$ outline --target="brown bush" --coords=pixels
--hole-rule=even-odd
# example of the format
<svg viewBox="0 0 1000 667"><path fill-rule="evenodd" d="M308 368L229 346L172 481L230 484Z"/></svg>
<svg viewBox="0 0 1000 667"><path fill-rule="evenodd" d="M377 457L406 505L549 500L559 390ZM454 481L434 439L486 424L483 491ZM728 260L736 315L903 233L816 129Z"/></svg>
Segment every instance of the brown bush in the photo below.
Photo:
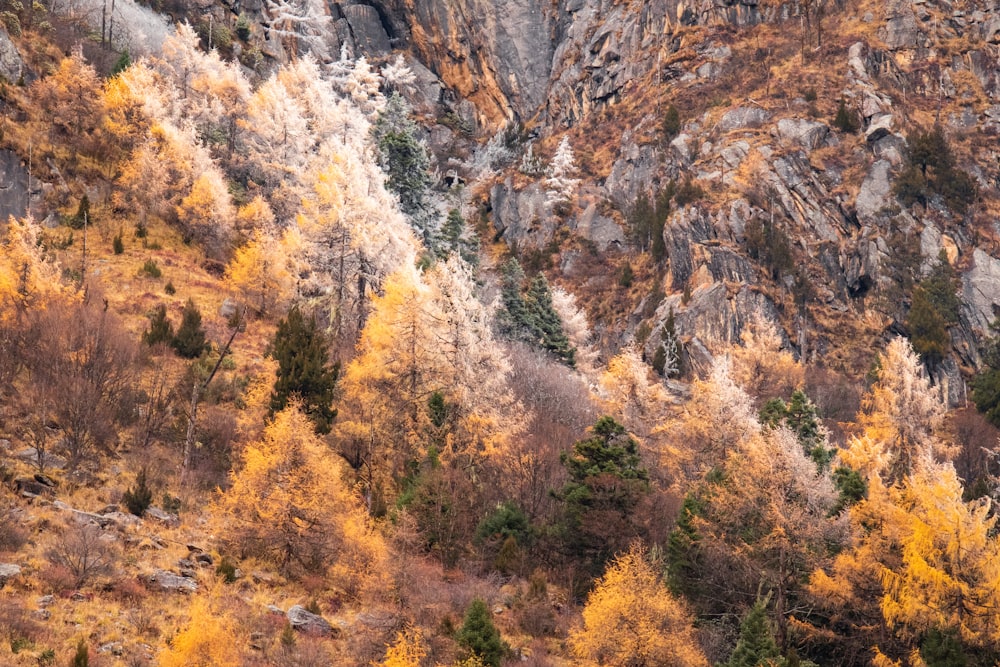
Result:
<svg viewBox="0 0 1000 667"><path fill-rule="evenodd" d="M86 525L68 525L55 546L48 550L46 556L53 565L64 568L72 575L73 587L78 588L95 578L110 575L114 570L114 564L118 555L118 548L102 538L102 531L96 526L87 523Z"/></svg>

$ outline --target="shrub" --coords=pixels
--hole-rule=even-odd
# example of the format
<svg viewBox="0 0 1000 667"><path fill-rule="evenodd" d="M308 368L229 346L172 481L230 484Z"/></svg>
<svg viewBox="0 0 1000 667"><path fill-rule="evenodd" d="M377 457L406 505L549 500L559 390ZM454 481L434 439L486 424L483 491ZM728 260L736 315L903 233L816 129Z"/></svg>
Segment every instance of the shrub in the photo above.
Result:
<svg viewBox="0 0 1000 667"><path fill-rule="evenodd" d="M135 485L127 490L124 494L122 499L131 514L141 517L152 503L152 490L147 483L147 470L144 466L137 477Z"/></svg>
<svg viewBox="0 0 1000 667"><path fill-rule="evenodd" d="M860 126L855 113L847 108L845 100L841 97L833 123L834 127L843 132L852 134L857 132Z"/></svg>
<svg viewBox="0 0 1000 667"><path fill-rule="evenodd" d="M147 259L140 270L139 273L153 279L158 279L163 275L155 260L151 259Z"/></svg>
<svg viewBox="0 0 1000 667"><path fill-rule="evenodd" d="M113 239L113 251L115 255L120 255L124 253L124 248L122 236L120 231Z"/></svg>
<svg viewBox="0 0 1000 667"><path fill-rule="evenodd" d="M237 578L236 574L237 568L235 564L227 557L223 557L215 569L216 573L226 584L235 582Z"/></svg>
<svg viewBox="0 0 1000 667"><path fill-rule="evenodd" d="M682 126L680 115L676 107L671 104L665 111L663 120L661 126L662 133L665 140L669 142L678 135Z"/></svg>
<svg viewBox="0 0 1000 667"><path fill-rule="evenodd" d="M162 343L171 343L174 338L173 326L166 314L166 306L160 303L150 320L150 328L142 334L142 342L150 346Z"/></svg>

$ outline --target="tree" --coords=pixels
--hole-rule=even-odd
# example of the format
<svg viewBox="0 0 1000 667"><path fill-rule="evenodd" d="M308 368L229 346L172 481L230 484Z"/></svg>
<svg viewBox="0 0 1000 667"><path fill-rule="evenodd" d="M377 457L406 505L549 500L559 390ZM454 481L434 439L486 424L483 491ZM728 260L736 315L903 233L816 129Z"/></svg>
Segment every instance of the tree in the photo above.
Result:
<svg viewBox="0 0 1000 667"><path fill-rule="evenodd" d="M1000 319L990 324L990 328L993 333L985 342L982 351L984 366L971 382L972 390L971 397L979 412L983 413L988 421L995 426L1000 425L1000 338L995 334L1000 328Z"/></svg>
<svg viewBox="0 0 1000 667"><path fill-rule="evenodd" d="M37 102L37 106L50 130L52 140L63 138L85 146L84 140L96 129L100 122L101 102L101 84L96 71L84 58L81 48L75 48L69 58L62 59L57 70L51 75L38 81L32 86L31 95Z"/></svg>
<svg viewBox="0 0 1000 667"><path fill-rule="evenodd" d="M215 164L195 177L189 193L184 197L176 208L178 220L181 225L185 238L196 240L204 245L207 251L218 256L223 256L228 250L232 235L232 229L236 214L224 176Z"/></svg>
<svg viewBox="0 0 1000 667"><path fill-rule="evenodd" d="M429 220L430 210L429 194L430 180L428 169L430 162L425 147L417 138L418 128L410 118L410 107L398 93L394 93L389 99L372 128L371 132L380 153L380 165L389 177L385 186L399 197L400 210L409 217L414 228L421 236L427 249L433 251L436 246L436 231Z"/></svg>
<svg viewBox="0 0 1000 667"><path fill-rule="evenodd" d="M247 445L231 478L231 486L217 501L224 543L243 557L259 557L291 573L322 572L336 565L363 578L366 572L381 565L384 554L376 535L370 535L359 504L348 486L341 480L342 470L339 462L315 433L313 425L296 404L276 413L260 439Z"/></svg>
<svg viewBox="0 0 1000 667"><path fill-rule="evenodd" d="M189 298L182 314L182 322L170 344L180 356L189 359L197 358L210 348L206 340L206 335L202 325L202 318L201 313L194 301Z"/></svg>
<svg viewBox="0 0 1000 667"><path fill-rule="evenodd" d="M913 292L911 304L906 323L911 335L911 341L914 351L918 354L929 369L933 370L938 366L949 350L951 345L951 339L946 327L946 323L941 314L934 306L929 295L925 289L919 286Z"/></svg>
<svg viewBox="0 0 1000 667"><path fill-rule="evenodd" d="M635 544L612 561L589 595L583 611L583 626L570 631L569 643L573 656L584 665L605 665L611 667L707 667L708 663L698 646L688 613L681 601L673 597L664 585L660 574L651 562L645 549Z"/></svg>
<svg viewBox="0 0 1000 667"><path fill-rule="evenodd" d="M186 627L173 638L168 648L159 654L157 663L163 667L235 667L245 663L236 643L231 639L237 631L232 621L222 609L213 609L208 600L200 596L192 602L190 610L190 619Z"/></svg>
<svg viewBox="0 0 1000 667"><path fill-rule="evenodd" d="M544 274L539 273L532 280L524 297L526 320L530 327L535 338L532 342L553 354L572 368L575 364L575 352L563 330L561 319L552 304L552 294Z"/></svg>
<svg viewBox="0 0 1000 667"><path fill-rule="evenodd" d="M901 541L903 561L901 569L883 570L882 576L885 589L882 606L886 622L905 638L920 637L933 630L952 634L964 645L991 649L995 654L1000 638L1000 626L997 622L1000 608L1000 545L992 534L997 517L991 514L991 504L986 498L964 503L962 485L950 463L921 468L909 478L897 501L907 516Z"/></svg>
<svg viewBox="0 0 1000 667"><path fill-rule="evenodd" d="M948 453L948 448L935 436L944 416L944 406L931 385L911 346L905 339L897 338L890 343L881 362L877 380L862 400L862 409L857 421L864 429L863 435L852 439L848 448L840 453L844 462L867 478L878 476L889 486L900 483L921 464Z"/></svg>
<svg viewBox="0 0 1000 667"><path fill-rule="evenodd" d="M135 485L131 487L123 494L122 499L130 513L141 518L152 502L152 490L147 483L147 469L144 465L136 479Z"/></svg>
<svg viewBox="0 0 1000 667"><path fill-rule="evenodd" d="M482 598L476 598L467 609L462 627L456 635L456 642L472 654L480 658L484 664L493 667L499 667L505 656L509 653L510 649L493 623L490 612Z"/></svg>
<svg viewBox="0 0 1000 667"><path fill-rule="evenodd" d="M283 410L294 400L299 401L305 414L309 416L317 433L329 433L337 413L332 407L337 379L339 374L339 363L330 367L328 346L324 336L317 328L315 317L306 318L296 305L279 324L269 351L270 356L278 362L277 375L270 401L270 415Z"/></svg>
<svg viewBox="0 0 1000 667"><path fill-rule="evenodd" d="M638 450L638 443L626 432L624 427L609 416L604 416L593 425L591 437L575 442L572 452L565 452L560 458L570 478L556 494L562 505L562 515L558 531L569 554L580 557L589 570L598 572L615 552L625 547L641 533L634 514L636 507L649 490L649 472L642 465Z"/></svg>
<svg viewBox="0 0 1000 667"><path fill-rule="evenodd" d="M385 658L382 662L378 663L379 667L421 667L421 661L427 654L424 640L420 629L411 627L397 632L395 640L392 645L387 648Z"/></svg>
<svg viewBox="0 0 1000 667"><path fill-rule="evenodd" d="M142 342L149 346L153 346L161 343L172 344L174 337L173 325L167 317L165 304L159 304L150 318L150 324L149 329L145 330L142 335Z"/></svg>
<svg viewBox="0 0 1000 667"><path fill-rule="evenodd" d="M757 601L745 615L740 626L740 634L735 648L728 661L720 667L757 667L763 665L775 667L784 667L786 663L782 657L769 626L766 614L766 599Z"/></svg>
<svg viewBox="0 0 1000 667"><path fill-rule="evenodd" d="M292 236L286 232L286 238L278 242L260 229L255 229L249 241L237 249L226 269L226 281L239 292L244 302L252 305L260 315L266 315L286 302L293 290L293 275L290 270L291 258L287 251L290 244L285 241Z"/></svg>
<svg viewBox="0 0 1000 667"><path fill-rule="evenodd" d="M570 143L568 135L564 135L559 144L548 171L548 175L544 182L548 203L555 205L560 204L567 204L572 201L580 180L571 176L578 170Z"/></svg>

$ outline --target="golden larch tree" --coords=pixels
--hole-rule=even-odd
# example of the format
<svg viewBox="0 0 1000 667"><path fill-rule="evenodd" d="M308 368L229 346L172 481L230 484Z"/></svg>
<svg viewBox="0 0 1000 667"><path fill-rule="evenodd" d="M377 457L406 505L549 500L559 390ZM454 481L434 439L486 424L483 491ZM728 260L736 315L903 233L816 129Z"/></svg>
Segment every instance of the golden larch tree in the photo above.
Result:
<svg viewBox="0 0 1000 667"><path fill-rule="evenodd" d="M573 656L583 665L598 665L614 667L707 667L708 662L698 646L689 615L682 602L671 595L664 583L661 575L650 562L647 551L639 545L634 546L613 560L588 597L583 613L583 625L571 631L569 641Z"/></svg>

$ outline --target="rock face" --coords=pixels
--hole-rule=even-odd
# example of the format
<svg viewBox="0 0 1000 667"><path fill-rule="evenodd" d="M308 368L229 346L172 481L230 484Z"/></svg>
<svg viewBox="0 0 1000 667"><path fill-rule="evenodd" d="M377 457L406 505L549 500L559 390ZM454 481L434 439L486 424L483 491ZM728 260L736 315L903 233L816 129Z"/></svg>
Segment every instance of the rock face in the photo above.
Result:
<svg viewBox="0 0 1000 667"><path fill-rule="evenodd" d="M28 209L29 195L29 179L27 169L18 155L8 150L0 150L0 215L5 223L9 216L24 217ZM7 35L0 31L0 42L0 76L3 76L3 40Z"/></svg>
<svg viewBox="0 0 1000 667"><path fill-rule="evenodd" d="M298 631L321 636L328 636L334 634L334 628L324 619L320 616L310 612L300 605L295 605L288 610L286 614L289 623L293 629Z"/></svg>
<svg viewBox="0 0 1000 667"><path fill-rule="evenodd" d="M5 30L0 30L0 76L9 83L17 83L24 73L24 64L20 54Z"/></svg>

